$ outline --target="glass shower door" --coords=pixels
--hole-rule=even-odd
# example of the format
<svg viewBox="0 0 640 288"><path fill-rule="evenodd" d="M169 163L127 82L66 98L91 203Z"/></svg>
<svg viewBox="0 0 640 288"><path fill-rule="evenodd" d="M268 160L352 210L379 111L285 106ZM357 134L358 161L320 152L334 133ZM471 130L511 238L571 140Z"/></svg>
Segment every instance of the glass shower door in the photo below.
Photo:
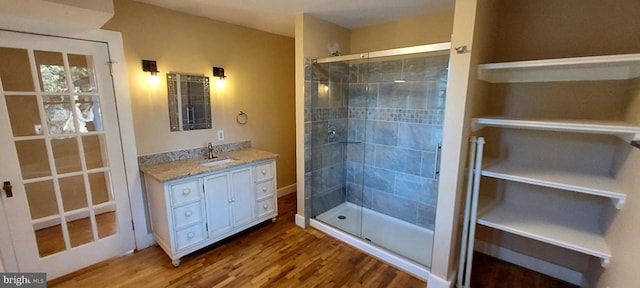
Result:
<svg viewBox="0 0 640 288"><path fill-rule="evenodd" d="M363 173L363 185L362 238L426 266L430 267L435 214L438 195L439 159L442 138L446 91L448 54L431 53L427 54L370 59L367 68L367 96L363 143L364 150Z"/></svg>

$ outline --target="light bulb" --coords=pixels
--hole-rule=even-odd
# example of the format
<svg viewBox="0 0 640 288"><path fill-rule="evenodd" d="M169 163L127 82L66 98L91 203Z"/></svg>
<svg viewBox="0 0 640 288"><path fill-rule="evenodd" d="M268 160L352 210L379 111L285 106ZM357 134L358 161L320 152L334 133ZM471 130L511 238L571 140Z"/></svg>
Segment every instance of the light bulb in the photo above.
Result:
<svg viewBox="0 0 640 288"><path fill-rule="evenodd" d="M160 80L157 74L151 74L148 79L149 83L154 87L155 87L159 84Z"/></svg>
<svg viewBox="0 0 640 288"><path fill-rule="evenodd" d="M219 79L217 82L217 84L218 88L222 89L223 88L226 86L226 80L224 79Z"/></svg>

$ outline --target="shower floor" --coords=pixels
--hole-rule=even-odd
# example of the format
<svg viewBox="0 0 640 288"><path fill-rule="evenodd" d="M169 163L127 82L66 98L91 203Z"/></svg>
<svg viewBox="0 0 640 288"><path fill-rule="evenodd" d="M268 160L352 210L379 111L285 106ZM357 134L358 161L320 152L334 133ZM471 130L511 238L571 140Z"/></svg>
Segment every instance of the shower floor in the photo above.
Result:
<svg viewBox="0 0 640 288"><path fill-rule="evenodd" d="M317 216L315 219L354 235L359 236L368 241L427 267L431 267L431 259L433 239L433 231L427 229L422 227L405 222L389 216L354 204L349 202L345 202Z"/></svg>

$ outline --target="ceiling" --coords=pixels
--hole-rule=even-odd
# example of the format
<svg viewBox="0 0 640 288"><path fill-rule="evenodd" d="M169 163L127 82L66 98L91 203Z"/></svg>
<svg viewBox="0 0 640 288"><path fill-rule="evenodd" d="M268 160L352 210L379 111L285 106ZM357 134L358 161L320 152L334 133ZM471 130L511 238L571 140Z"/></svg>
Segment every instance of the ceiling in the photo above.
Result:
<svg viewBox="0 0 640 288"><path fill-rule="evenodd" d="M170 9L256 29L290 37L294 37L294 18L296 14L305 13L350 29L372 25L411 16L453 8L453 0L224 0L136 0L136 1L150 4Z"/></svg>

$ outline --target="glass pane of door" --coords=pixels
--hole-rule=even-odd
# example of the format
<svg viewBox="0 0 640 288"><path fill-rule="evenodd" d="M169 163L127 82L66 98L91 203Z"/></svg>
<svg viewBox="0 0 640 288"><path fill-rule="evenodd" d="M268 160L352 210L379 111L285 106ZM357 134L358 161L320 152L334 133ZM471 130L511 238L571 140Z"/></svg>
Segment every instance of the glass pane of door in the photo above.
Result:
<svg viewBox="0 0 640 288"><path fill-rule="evenodd" d="M358 69L366 59L354 61L338 61L311 64L308 70L310 74L304 88L307 96L305 100L306 118L305 129L309 130L306 136L309 140L307 144L310 156L311 198L311 215L318 220L359 237L361 233L361 211L363 203L362 168L364 153L361 130L365 113L364 106L359 105L366 90L365 78L360 75Z"/></svg>
<svg viewBox="0 0 640 288"><path fill-rule="evenodd" d="M364 142L366 148L364 164L364 199L371 205L362 212L362 237L377 245L424 265L430 268L436 206L438 195L438 175L439 167L438 158L442 137L448 61L447 51L442 52L371 59L368 65L368 95Z"/></svg>
<svg viewBox="0 0 640 288"><path fill-rule="evenodd" d="M2 80L3 90L6 91L35 91L32 75L31 67L29 64L29 54L27 49L23 49L8 47L0 47L0 57L1 61L0 70L0 76Z"/></svg>

